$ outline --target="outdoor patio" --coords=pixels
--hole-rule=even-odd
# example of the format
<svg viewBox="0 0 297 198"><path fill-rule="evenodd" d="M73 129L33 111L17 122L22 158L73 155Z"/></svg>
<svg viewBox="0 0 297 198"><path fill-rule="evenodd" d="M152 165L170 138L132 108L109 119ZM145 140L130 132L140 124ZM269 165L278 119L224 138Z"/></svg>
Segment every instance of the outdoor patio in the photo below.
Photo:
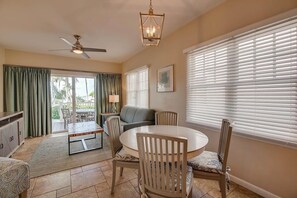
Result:
<svg viewBox="0 0 297 198"><path fill-rule="evenodd" d="M68 129L64 129L64 121L56 120L52 120L52 131L53 133L58 132L66 131Z"/></svg>
<svg viewBox="0 0 297 198"><path fill-rule="evenodd" d="M66 115L61 115L61 119L52 119L52 131L53 133L67 131L67 125L70 123L76 122L80 122L95 121L95 109L77 109L75 118L74 120L71 112L68 116ZM63 119L64 118L66 119Z"/></svg>

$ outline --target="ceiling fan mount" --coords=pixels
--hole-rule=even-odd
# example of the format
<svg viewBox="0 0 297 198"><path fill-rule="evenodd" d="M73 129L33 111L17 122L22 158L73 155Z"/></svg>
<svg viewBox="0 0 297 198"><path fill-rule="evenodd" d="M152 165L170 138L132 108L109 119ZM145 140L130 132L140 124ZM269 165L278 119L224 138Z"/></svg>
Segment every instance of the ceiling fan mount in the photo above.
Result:
<svg viewBox="0 0 297 198"><path fill-rule="evenodd" d="M61 37L59 38L72 47L73 48L69 49L71 50L69 51L77 54L81 54L86 58L90 58L88 54L85 53L88 52L106 52L106 49L90 48L83 47L79 41L81 38L81 36L76 34L74 35L73 35L76 40L77 41L73 44L65 38ZM52 51L60 51L60 49L59 50L49 50ZM61 49L62 50L70 50L68 49Z"/></svg>
<svg viewBox="0 0 297 198"><path fill-rule="evenodd" d="M73 44L73 49L75 47L79 48L83 48L79 41L79 39L82 37L78 35L73 35L76 40L75 44Z"/></svg>
<svg viewBox="0 0 297 198"><path fill-rule="evenodd" d="M77 34L73 35L77 41L82 37L79 35L75 35Z"/></svg>

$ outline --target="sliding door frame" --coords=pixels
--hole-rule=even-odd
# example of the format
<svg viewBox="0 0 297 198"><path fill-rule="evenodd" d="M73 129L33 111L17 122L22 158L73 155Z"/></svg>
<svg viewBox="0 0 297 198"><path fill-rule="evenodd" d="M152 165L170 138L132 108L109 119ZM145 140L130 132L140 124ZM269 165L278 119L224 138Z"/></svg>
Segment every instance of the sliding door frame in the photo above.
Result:
<svg viewBox="0 0 297 198"><path fill-rule="evenodd" d="M79 78L92 78L94 81L94 90L95 92L96 74L94 73L80 72L72 71L54 70L52 70L51 73L51 77L62 77L71 78L72 86L71 88L72 92L71 96L72 102L71 100L72 106L72 108L71 108L73 116L72 122L75 123L77 122L76 117L76 109L77 111L76 104L77 104L76 97L76 79ZM94 105L95 106L96 96L94 93ZM95 121L96 119L96 107L95 107L94 107L95 115ZM61 130L63 131L54 131L57 132L62 132L66 130Z"/></svg>

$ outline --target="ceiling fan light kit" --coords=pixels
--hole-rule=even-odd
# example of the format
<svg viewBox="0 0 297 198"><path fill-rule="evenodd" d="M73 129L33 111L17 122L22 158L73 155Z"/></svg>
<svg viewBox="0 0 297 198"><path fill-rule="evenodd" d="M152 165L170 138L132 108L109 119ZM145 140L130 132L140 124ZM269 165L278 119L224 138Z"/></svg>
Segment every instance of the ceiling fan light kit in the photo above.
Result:
<svg viewBox="0 0 297 198"><path fill-rule="evenodd" d="M160 42L162 34L163 27L165 16L165 14L154 14L153 11L152 4L152 0L150 0L150 5L149 9L148 14L145 14L140 12L141 34L141 39L144 46L158 46Z"/></svg>
<svg viewBox="0 0 297 198"><path fill-rule="evenodd" d="M71 51L77 54L82 54L84 52L80 49L74 49Z"/></svg>

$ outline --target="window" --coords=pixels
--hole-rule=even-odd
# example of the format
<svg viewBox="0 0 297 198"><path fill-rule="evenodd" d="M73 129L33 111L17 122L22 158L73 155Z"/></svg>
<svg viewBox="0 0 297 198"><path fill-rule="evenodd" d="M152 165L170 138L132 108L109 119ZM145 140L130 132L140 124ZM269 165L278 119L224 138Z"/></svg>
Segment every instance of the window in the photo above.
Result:
<svg viewBox="0 0 297 198"><path fill-rule="evenodd" d="M148 108L149 106L149 95L148 90L149 92L148 85L148 68L146 67L142 67L142 68L129 72L126 74L127 96L127 104L132 106Z"/></svg>
<svg viewBox="0 0 297 198"><path fill-rule="evenodd" d="M221 118L228 118L235 121L234 131L240 133L255 137L272 140L290 145L297 146L297 18L292 18L258 29L188 52L187 57L187 121L193 123L199 124L207 126L219 127L221 123Z"/></svg>

